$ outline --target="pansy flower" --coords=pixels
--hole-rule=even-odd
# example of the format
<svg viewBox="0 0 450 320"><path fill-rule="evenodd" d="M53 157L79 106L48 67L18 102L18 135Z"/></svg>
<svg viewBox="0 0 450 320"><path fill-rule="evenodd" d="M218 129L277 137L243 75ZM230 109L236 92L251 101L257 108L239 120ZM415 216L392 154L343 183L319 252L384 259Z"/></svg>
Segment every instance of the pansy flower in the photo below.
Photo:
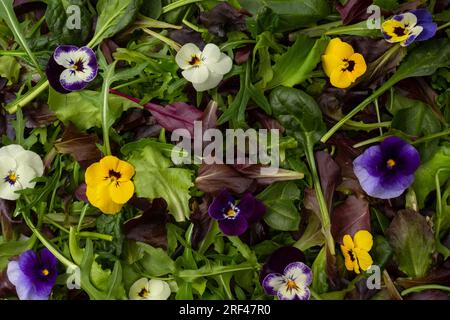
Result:
<svg viewBox="0 0 450 320"><path fill-rule="evenodd" d="M207 44L202 51L193 43L187 43L181 47L175 58L177 65L183 70L182 74L184 78L192 83L196 91L205 91L216 87L223 78L223 76L231 70L232 66L232 59L220 51L219 47L211 43Z"/></svg>
<svg viewBox="0 0 450 320"><path fill-rule="evenodd" d="M391 43L400 43L401 46L407 46L414 41L424 41L433 37L437 30L437 24L432 21L432 15L425 9L419 9L417 10L413 10L402 14L396 15L382 24L382 32L385 39Z"/></svg>
<svg viewBox="0 0 450 320"><path fill-rule="evenodd" d="M366 149L363 154L356 158L353 163L353 170L363 189L369 196L377 198L386 199L394 198L399 196L414 182L414 174L420 164L420 156L417 150L411 145L399 138L395 137L388 137L381 144Z"/></svg>
<svg viewBox="0 0 450 320"><path fill-rule="evenodd" d="M13 144L0 148L0 199L13 200L17 200L20 195L16 191L28 188L33 188L36 183L31 181L34 179L43 175L44 167L42 160L36 153L26 150L19 145Z"/></svg>
<svg viewBox="0 0 450 320"><path fill-rule="evenodd" d="M56 48L53 54L50 58L46 68L46 72L50 85L57 91L61 93L67 93L73 91L78 91L84 89L97 76L98 66L96 56L93 50L88 47L83 47L79 48L71 45L61 45Z"/></svg>
<svg viewBox="0 0 450 320"><path fill-rule="evenodd" d="M86 195L90 203L94 206L100 209L103 213L112 214L118 213L126 202L131 198L134 193L134 185L131 179L136 171L132 165L113 156L107 156L88 167L85 174L86 186Z"/></svg>
<svg viewBox="0 0 450 320"><path fill-rule="evenodd" d="M10 282L15 286L17 294L20 300L48 300L58 275L57 268L58 261L52 253L48 249L44 248L38 256L34 251L30 250L26 251L20 255L18 261L10 261L7 268L7 275Z"/></svg>
<svg viewBox="0 0 450 320"><path fill-rule="evenodd" d="M276 273L269 273L264 279L262 283L264 289L267 294L276 296L281 300L308 300L310 297L310 291L308 287L312 282L312 271L308 266L301 262L294 262L287 265L282 274Z"/></svg>
<svg viewBox="0 0 450 320"><path fill-rule="evenodd" d="M283 273L286 266L293 262L305 262L305 256L303 252L297 248L292 246L288 246L279 248L273 252L266 260L260 272L260 280L262 281L268 274L273 273Z"/></svg>
<svg viewBox="0 0 450 320"><path fill-rule="evenodd" d="M147 278L141 278L134 283L130 288L129 292L129 296L130 300L167 300L171 294L171 290L167 282L160 280L156 279L152 279L148 280Z"/></svg>
<svg viewBox="0 0 450 320"><path fill-rule="evenodd" d="M219 227L225 235L238 236L244 233L248 229L249 223L259 220L265 213L266 209L263 203L255 198L251 193L246 193L237 204L235 200L227 190L223 190L213 201L209 207L208 212L213 219L218 220Z"/></svg>
<svg viewBox="0 0 450 320"><path fill-rule="evenodd" d="M326 74L330 79L332 85L338 88L347 88L356 81L356 79L364 74L367 69L366 63L364 58L360 53L355 53L353 47L349 44L340 40L339 38L334 38L329 43L326 49L325 53L322 57L323 67Z"/></svg>
<svg viewBox="0 0 450 320"><path fill-rule="evenodd" d="M373 240L372 236L369 231L365 230L360 230L355 234L353 240L350 235L345 235L343 238L343 243L340 247L345 259L345 265L347 270L352 271L358 274L360 273L360 270L366 271L372 266L373 261L369 253L373 245Z"/></svg>

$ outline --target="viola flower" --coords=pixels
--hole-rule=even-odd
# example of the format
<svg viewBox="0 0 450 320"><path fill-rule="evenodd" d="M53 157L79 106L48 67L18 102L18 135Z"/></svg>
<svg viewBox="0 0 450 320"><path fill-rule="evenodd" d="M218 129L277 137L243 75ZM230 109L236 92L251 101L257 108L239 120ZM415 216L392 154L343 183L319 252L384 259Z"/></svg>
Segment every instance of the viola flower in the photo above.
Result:
<svg viewBox="0 0 450 320"><path fill-rule="evenodd" d="M145 278L141 278L134 283L130 288L129 292L129 296L130 300L167 300L171 294L171 290L167 282L161 280L153 279L149 280Z"/></svg>
<svg viewBox="0 0 450 320"><path fill-rule="evenodd" d="M249 223L259 220L265 213L266 209L263 203L255 198L251 193L246 193L242 198L238 204L235 204L235 200L227 190L223 190L213 201L209 207L208 210L209 215L219 223L219 227L225 235L234 236L238 236L244 233L248 229Z"/></svg>
<svg viewBox="0 0 450 320"><path fill-rule="evenodd" d="M17 294L20 300L48 300L49 297L58 275L57 268L58 261L52 253L48 249L44 248L40 253L39 256L32 250L26 251L20 255L18 261L10 261L7 268L7 275L9 280L16 288Z"/></svg>
<svg viewBox="0 0 450 320"><path fill-rule="evenodd" d="M219 48L214 44L210 43L206 45L202 52L194 43L187 43L181 47L175 58L177 65L183 70L182 74L184 78L192 83L197 92L205 91L216 87L223 78L223 76L231 70L232 66L232 59L225 54L221 52Z"/></svg>
<svg viewBox="0 0 450 320"><path fill-rule="evenodd" d="M400 196L414 181L414 174L420 164L420 156L417 150L411 145L399 138L395 137L388 137L381 144L366 149L364 153L355 159L353 163L353 170L360 183L362 188L369 196L382 199L388 199Z"/></svg>
<svg viewBox="0 0 450 320"><path fill-rule="evenodd" d="M360 269L364 271L368 270L372 266L373 261L369 253L373 245L373 240L372 236L369 231L365 230L360 230L355 234L353 240L350 235L345 235L343 238L343 245L340 246L345 259L345 265L347 270L352 271L358 274L360 273Z"/></svg>
<svg viewBox="0 0 450 320"><path fill-rule="evenodd" d="M433 22L431 13L424 9L419 9L417 10L412 10L402 14L393 16L392 19L385 21L382 25L382 32L385 40L391 43L400 43L401 46L408 46L414 41L424 41L433 37L437 30L437 24Z"/></svg>
<svg viewBox="0 0 450 320"><path fill-rule="evenodd" d="M262 281L268 274L273 273L283 273L286 266L293 262L305 262L305 256L303 252L297 248L292 246L288 246L286 247L281 247L273 252L266 260L260 272L260 280Z"/></svg>
<svg viewBox="0 0 450 320"><path fill-rule="evenodd" d="M94 206L100 209L103 213L110 214L114 214L119 212L124 204L134 195L134 185L131 179L136 171L132 165L113 156L107 156L88 167L85 174L86 186L86 195L90 203Z"/></svg>
<svg viewBox="0 0 450 320"><path fill-rule="evenodd" d="M15 191L34 187L36 183L31 181L34 179L43 175L44 167L42 160L36 153L26 150L20 145L13 144L0 148L0 199L12 200L16 200L21 196Z"/></svg>
<svg viewBox="0 0 450 320"><path fill-rule="evenodd" d="M61 93L68 93L72 91L78 91L84 89L97 76L98 66L96 56L93 50L88 47L83 47L79 48L72 45L61 45L56 48L53 54L50 58L46 68L46 74L50 84L55 90Z"/></svg>
<svg viewBox="0 0 450 320"><path fill-rule="evenodd" d="M308 287L312 282L312 271L308 266L301 262L292 262L284 269L283 274L273 273L268 274L264 279L262 283L264 289L267 294L276 296L281 300L308 300L310 297L310 291Z"/></svg>
<svg viewBox="0 0 450 320"><path fill-rule="evenodd" d="M356 81L356 79L364 74L367 69L366 63L364 58L360 53L355 53L353 48L350 44L343 42L338 38L335 38L330 41L322 58L323 67L326 74L330 79L332 85L338 88L347 88Z"/></svg>

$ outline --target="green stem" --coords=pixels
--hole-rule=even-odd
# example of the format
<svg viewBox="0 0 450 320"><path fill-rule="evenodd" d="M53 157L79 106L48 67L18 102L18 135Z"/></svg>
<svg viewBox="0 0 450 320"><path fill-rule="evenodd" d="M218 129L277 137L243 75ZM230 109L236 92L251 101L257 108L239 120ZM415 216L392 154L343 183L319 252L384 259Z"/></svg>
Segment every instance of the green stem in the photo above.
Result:
<svg viewBox="0 0 450 320"><path fill-rule="evenodd" d="M110 235L93 232L89 232L85 231L86 232L81 232L77 233L77 236L87 238L92 238L104 240L108 241L112 241L113 239L114 238Z"/></svg>
<svg viewBox="0 0 450 320"><path fill-rule="evenodd" d="M413 142L412 144L415 145L428 141L438 138L443 137L450 135L450 129L447 129L447 130L429 135L418 139Z"/></svg>
<svg viewBox="0 0 450 320"><path fill-rule="evenodd" d="M318 172L315 161L314 153L312 145L308 140L306 144L306 155L311 171L315 191L317 200L319 205L322 223L322 231L331 254L335 256L335 246L333 238L331 232L331 224L327 206L323 193Z"/></svg>
<svg viewBox="0 0 450 320"><path fill-rule="evenodd" d="M448 22L438 27L437 30L438 31L445 28L450 26L450 22Z"/></svg>
<svg viewBox="0 0 450 320"><path fill-rule="evenodd" d="M381 123L381 118L379 108L378 99L374 99L376 100L374 102L376 111L377 119L378 123ZM383 131L381 126L379 127L380 135L381 136L383 135Z"/></svg>
<svg viewBox="0 0 450 320"><path fill-rule="evenodd" d="M146 28L141 29L146 33L160 40L168 45L172 48L177 51L179 51L181 47L178 43L158 33Z"/></svg>
<svg viewBox="0 0 450 320"><path fill-rule="evenodd" d="M174 2L167 5L163 7L161 11L163 14L176 9L183 6L194 3L203 1L205 0L180 0L175 2Z"/></svg>
<svg viewBox="0 0 450 320"><path fill-rule="evenodd" d="M78 266L68 259L46 239L32 223L29 217L25 214L23 214L24 221L25 221L27 225L36 236L47 249L62 263L68 268L72 268L74 269L78 267Z"/></svg>
<svg viewBox="0 0 450 320"><path fill-rule="evenodd" d="M383 136L380 136L369 139L366 140L358 143L354 145L353 144L353 148L358 148L371 144L383 141L386 138L391 136L393 135L387 135Z"/></svg>
<svg viewBox="0 0 450 320"><path fill-rule="evenodd" d="M420 292L426 290L432 290L434 289L439 290L446 291L450 292L450 287L441 285L431 284L429 285L425 285L413 287L407 289L401 292L401 295L404 296L411 293L416 292Z"/></svg>
<svg viewBox="0 0 450 320"><path fill-rule="evenodd" d="M47 79L43 79L34 87L28 92L24 95L14 101L10 104L5 107L6 110L11 114L16 112L18 108L20 108L26 105L36 98L39 95L48 88L49 84L49 83Z"/></svg>

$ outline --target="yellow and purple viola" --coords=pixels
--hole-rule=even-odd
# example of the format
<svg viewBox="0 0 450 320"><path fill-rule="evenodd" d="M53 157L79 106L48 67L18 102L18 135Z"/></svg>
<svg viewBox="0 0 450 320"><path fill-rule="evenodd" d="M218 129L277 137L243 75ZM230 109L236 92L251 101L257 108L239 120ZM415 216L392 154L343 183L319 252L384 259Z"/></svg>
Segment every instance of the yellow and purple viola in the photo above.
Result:
<svg viewBox="0 0 450 320"><path fill-rule="evenodd" d="M437 30L437 24L433 22L431 13L424 9L420 9L416 10L413 10L394 16L390 19L385 21L382 25L382 32L385 40L391 43L400 43L401 46L408 46L414 41L424 41L433 37Z"/></svg>
<svg viewBox="0 0 450 320"><path fill-rule="evenodd" d="M46 74L52 88L61 93L68 93L74 91L78 91L86 88L88 84L96 78L98 71L98 65L95 53L90 47L81 47L81 48L71 45L61 45L56 48L53 54L50 58L46 68Z"/></svg>
<svg viewBox="0 0 450 320"><path fill-rule="evenodd" d="M361 187L369 196L382 199L388 199L398 197L413 183L416 171L420 164L420 157L419 153L414 147L398 137L388 137L377 146L373 146L365 150L363 154L356 158L353 163L353 170L360 183Z"/></svg>
<svg viewBox="0 0 450 320"><path fill-rule="evenodd" d="M373 262L372 258L368 252L372 249L373 243L373 238L370 232L366 230L360 230L356 232L353 238L348 234L343 237L342 243L340 247L345 260L345 265L347 270L352 271L359 275L360 270L366 271L372 266Z"/></svg>
<svg viewBox="0 0 450 320"><path fill-rule="evenodd" d="M234 236L242 235L248 228L250 223L257 221L265 214L266 209L263 203L255 198L251 193L246 193L237 204L234 198L227 190L223 190L213 201L209 207L208 210L209 215L219 223L219 227L225 235Z"/></svg>
<svg viewBox="0 0 450 320"><path fill-rule="evenodd" d="M15 286L17 294L20 300L48 300L48 299L55 284L58 275L57 268L58 262L56 258L48 249L45 248L38 254L32 250L24 251L19 257L18 261L10 261L7 268L7 275L10 282Z"/></svg>

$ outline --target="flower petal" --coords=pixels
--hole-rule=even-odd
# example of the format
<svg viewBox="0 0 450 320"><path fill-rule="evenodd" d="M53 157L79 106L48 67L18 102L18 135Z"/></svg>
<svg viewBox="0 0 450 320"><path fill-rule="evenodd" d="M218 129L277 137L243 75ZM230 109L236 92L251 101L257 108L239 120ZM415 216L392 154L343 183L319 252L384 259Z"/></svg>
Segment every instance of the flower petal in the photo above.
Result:
<svg viewBox="0 0 450 320"><path fill-rule="evenodd" d="M192 67L190 63L189 63L194 56L200 57L201 56L201 52L200 50L195 44L191 43L186 43L188 44L183 45L177 53L175 57L175 60L177 64L181 69L185 70Z"/></svg>
<svg viewBox="0 0 450 320"><path fill-rule="evenodd" d="M431 23L432 21L432 16L430 12L428 10L424 9L419 9L415 10L410 10L409 13L413 14L416 18L417 19L417 23L415 24L421 25L424 23Z"/></svg>
<svg viewBox="0 0 450 320"><path fill-rule="evenodd" d="M305 264L301 262L294 262L290 264L285 268L284 272L284 276L287 278L292 280L296 282L297 286L302 287L310 285L312 282L312 272L310 268Z"/></svg>
<svg viewBox="0 0 450 320"><path fill-rule="evenodd" d="M42 160L40 156L34 152L26 150L24 150L24 151L17 154L15 158L19 166L21 164L31 167L35 172L36 176L42 176L44 171L44 165Z"/></svg>
<svg viewBox="0 0 450 320"><path fill-rule="evenodd" d="M238 236L242 234L246 231L248 227L248 223L243 215L239 215L234 219L228 219L220 220L219 223L219 227L222 232L226 235L233 236Z"/></svg>
<svg viewBox="0 0 450 320"><path fill-rule="evenodd" d="M35 186L36 182L30 182L37 177L36 173L33 168L29 166L24 164L20 164L17 168L16 172L17 176L17 183L20 187L20 189L32 188Z"/></svg>
<svg viewBox="0 0 450 320"><path fill-rule="evenodd" d="M332 73L335 69L339 68L342 63L342 61L338 56L329 54L330 55L323 55L322 58L322 66L326 75L329 77L330 77Z"/></svg>
<svg viewBox="0 0 450 320"><path fill-rule="evenodd" d="M410 175L404 175L400 173L393 175L380 178L379 183L381 190L382 188L382 193L377 196L381 199L389 199L398 197L410 186L411 186L414 181L414 174Z"/></svg>
<svg viewBox="0 0 450 320"><path fill-rule="evenodd" d="M100 164L104 170L108 171L111 170L118 172L119 161L120 161L117 157L113 156L105 156L100 160Z"/></svg>
<svg viewBox="0 0 450 320"><path fill-rule="evenodd" d="M218 74L211 71L210 70L208 79L205 82L201 83L193 83L193 86L196 91L199 92L205 91L217 87L222 80L223 79L223 75Z"/></svg>
<svg viewBox="0 0 450 320"><path fill-rule="evenodd" d="M350 235L344 235L343 240L343 244L345 248L350 250L354 248L354 244L353 240Z"/></svg>
<svg viewBox="0 0 450 320"><path fill-rule="evenodd" d="M423 27L421 26L417 26L410 30L410 31L406 40L399 44L402 46L407 46L413 42L421 33L423 31Z"/></svg>
<svg viewBox="0 0 450 320"><path fill-rule="evenodd" d="M354 267L353 266L353 262L350 256L350 250L344 246L342 244L341 247L341 251L344 257L345 265L346 269L349 271L353 271Z"/></svg>
<svg viewBox="0 0 450 320"><path fill-rule="evenodd" d="M218 46L212 43L207 43L202 52L202 57L204 60L206 64L214 64L218 62L222 57L222 54Z"/></svg>
<svg viewBox="0 0 450 320"><path fill-rule="evenodd" d="M277 295L277 293L280 289L285 283L285 281L283 277L283 275L275 273L270 273L263 279L262 284L263 287L265 291L268 295Z"/></svg>
<svg viewBox="0 0 450 320"><path fill-rule="evenodd" d="M217 220L221 220L225 219L225 215L226 211L230 208L230 205L234 203L234 199L229 192L225 189L224 190L220 192L218 196L215 197L213 201L210 205L208 209L208 213L213 219Z"/></svg>
<svg viewBox="0 0 450 320"><path fill-rule="evenodd" d="M340 40L339 38L333 38L329 43L324 54L326 55L330 55L334 56L341 61L345 59L347 59L354 54L354 50L352 46L349 44Z"/></svg>
<svg viewBox="0 0 450 320"><path fill-rule="evenodd" d="M407 12L402 14L393 16L393 18L392 19L399 22L405 26L410 28L414 27L417 23L418 19L417 19L416 15L410 12Z"/></svg>
<svg viewBox="0 0 450 320"><path fill-rule="evenodd" d="M116 169L121 175L122 176L118 179L120 182L125 181L131 180L135 173L135 169L134 166L129 163L125 161L119 160L119 162Z"/></svg>
<svg viewBox="0 0 450 320"><path fill-rule="evenodd" d="M208 61L205 61L206 64L209 70L219 75L224 75L228 73L232 68L233 63L231 58L225 54L222 53L219 60L216 62L212 63Z"/></svg>
<svg viewBox="0 0 450 320"><path fill-rule="evenodd" d="M78 53L82 56L84 64L83 66L85 70L90 70L85 72L86 76L84 77L84 81L90 82L91 81L97 76L98 69L98 65L97 60L95 53L91 48L84 46L78 50Z"/></svg>
<svg viewBox="0 0 450 320"><path fill-rule="evenodd" d="M133 182L129 181L125 181L125 182L116 183L114 182L109 184L109 194L113 202L120 204L125 204L133 195L135 190Z"/></svg>
<svg viewBox="0 0 450 320"><path fill-rule="evenodd" d="M354 235L354 239L355 247L366 251L370 251L373 245L373 238L370 232L366 230L360 230Z"/></svg>
<svg viewBox="0 0 450 320"><path fill-rule="evenodd" d="M369 269L372 266L373 262L373 261L370 255L367 251L360 249L355 249L355 251L358 261L361 270L365 271Z"/></svg>
<svg viewBox="0 0 450 320"><path fill-rule="evenodd" d="M103 181L108 176L108 172L101 166L99 162L97 162L92 164L86 169L85 176L85 181L87 185L95 185L95 184Z"/></svg>
<svg viewBox="0 0 450 320"><path fill-rule="evenodd" d="M376 177L380 177L384 175L384 170L382 169L385 165L385 160L384 153L380 145L376 146L373 146L365 150L364 153L357 157L353 162L354 170L365 170L372 176Z"/></svg>
<svg viewBox="0 0 450 320"><path fill-rule="evenodd" d="M88 83L83 80L80 72L76 72L75 70L67 69L61 73L60 78L60 82L62 86L65 90L74 91L79 91L85 88L88 84Z"/></svg>
<svg viewBox="0 0 450 320"><path fill-rule="evenodd" d="M355 80L354 76L352 76L351 72L346 71L342 71L342 69L341 68L337 68L332 71L330 78L330 83L335 87L343 89L348 88Z"/></svg>
<svg viewBox="0 0 450 320"><path fill-rule="evenodd" d="M367 68L367 66L364 58L361 54L357 53L355 53L348 59L355 63L354 68L352 72L356 79L357 78L361 76L366 72Z"/></svg>
<svg viewBox="0 0 450 320"><path fill-rule="evenodd" d="M149 290L149 299L147 300L166 300L170 297L171 293L171 290L167 282L161 280L155 279L151 279L149 282L148 286Z"/></svg>
<svg viewBox="0 0 450 320"><path fill-rule="evenodd" d="M33 284L29 279L22 271L17 261L12 261L8 263L7 271L7 275L10 282L16 287L16 291L17 295L20 300L31 300L33 288Z"/></svg>
<svg viewBox="0 0 450 320"><path fill-rule="evenodd" d="M70 68L76 60L77 56L78 47L71 45L61 45L56 48L53 55L54 59L56 63L66 68Z"/></svg>
<svg viewBox="0 0 450 320"><path fill-rule="evenodd" d="M108 180L100 182L96 185L92 186L93 185L87 185L86 191L86 195L88 199L91 204L99 209L104 213L109 214L114 214L118 213L121 209L122 205L114 202L111 198L109 192L109 184L110 184Z"/></svg>
<svg viewBox="0 0 450 320"><path fill-rule="evenodd" d="M149 292L149 283L148 279L144 278L140 278L140 279L134 282L131 286L129 290L129 299L132 300L147 300L147 297L144 297L139 295L142 291L143 290L147 290L145 291Z"/></svg>
<svg viewBox="0 0 450 320"><path fill-rule="evenodd" d="M423 29L421 33L414 39L417 41L423 41L427 40L431 38L436 34L437 30L437 24L435 23L423 23L419 25L423 28Z"/></svg>
<svg viewBox="0 0 450 320"><path fill-rule="evenodd" d="M193 83L193 84L198 83L202 83L208 80L210 73L207 67L203 64L182 71L182 74L185 79Z"/></svg>

